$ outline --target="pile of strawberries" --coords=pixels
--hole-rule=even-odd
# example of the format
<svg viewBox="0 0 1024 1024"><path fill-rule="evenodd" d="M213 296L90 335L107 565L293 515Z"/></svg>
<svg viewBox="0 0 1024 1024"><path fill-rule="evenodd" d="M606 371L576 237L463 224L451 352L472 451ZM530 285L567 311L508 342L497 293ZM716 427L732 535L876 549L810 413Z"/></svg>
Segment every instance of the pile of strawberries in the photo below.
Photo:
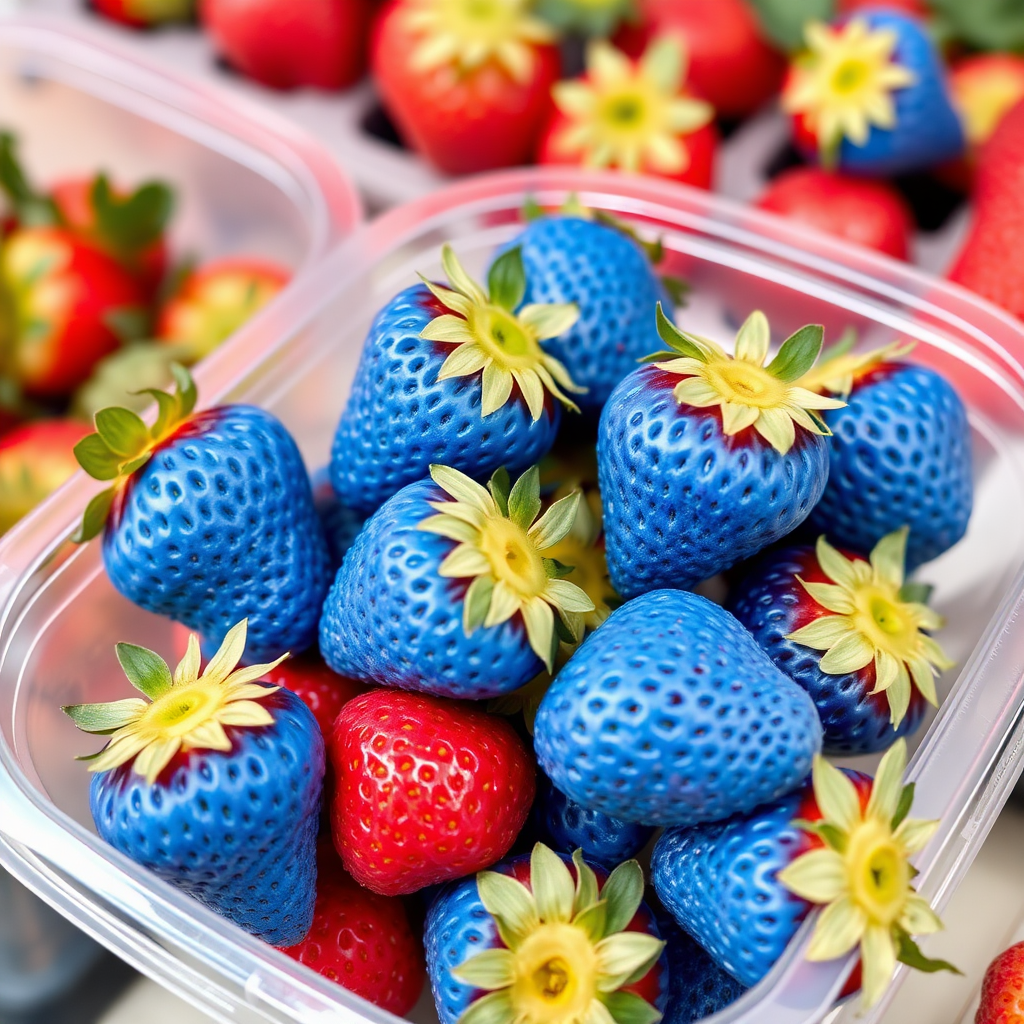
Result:
<svg viewBox="0 0 1024 1024"><path fill-rule="evenodd" d="M88 434L93 413L106 406L122 403L141 410L152 400L140 391L170 383L170 363L192 364L205 356L280 290L290 273L273 263L243 258L220 259L197 267L190 256L175 265L167 238L174 206L173 190L162 182L148 182L131 191L112 183L106 174L58 180L42 191L30 181L18 161L14 136L0 132L0 534L6 530L78 469L72 447Z"/></svg>
<svg viewBox="0 0 1024 1024"><path fill-rule="evenodd" d="M1024 20L1014 5L933 0L828 0L814 5L757 0L393 0L378 6L369 0L180 0L179 4L142 0L95 0L97 11L133 26L197 16L227 64L271 88L343 89L354 85L368 69L390 125L400 141L442 172L461 174L533 162L603 167L656 175L712 189L719 141L743 120L776 103L793 118L790 142L762 170L768 179L756 205L900 259L914 259L915 233L935 231L967 200L973 208L973 227L950 271L951 278L1020 316L1024 314L1024 279L1018 263L1004 258L1024 232L1022 149L1024 85Z"/></svg>
<svg viewBox="0 0 1024 1024"><path fill-rule="evenodd" d="M963 539L973 508L972 445L966 410L953 385L898 341L870 352L810 324L781 339L761 311L750 310L732 341L688 331L679 287L659 274L663 245L572 198L563 209L527 208L519 231L493 253L483 281L468 272L452 245L441 249L442 278L412 280L376 312L334 433L329 464L311 478L288 429L267 410L235 404L200 411L189 371L173 363L174 390L148 392L158 405L151 423L125 407L102 408L75 455L102 487L85 509L78 541L98 540L110 583L137 606L180 623L174 668L154 651L120 642L116 654L137 696L63 709L81 730L104 738L90 762L92 818L102 839L237 924L352 991L401 1014L412 1009L427 975L442 1024L683 1024L719 1010L766 976L810 913L819 912L809 956L830 961L859 949L862 966L849 985L875 1004L899 961L929 971L949 968L916 945L942 924L914 887L912 863L939 825L912 817L913 785L905 785L906 742L942 698L938 678L953 666L934 635L944 624L915 572ZM825 758L883 753L874 779ZM636 856L651 843L651 896Z"/></svg>

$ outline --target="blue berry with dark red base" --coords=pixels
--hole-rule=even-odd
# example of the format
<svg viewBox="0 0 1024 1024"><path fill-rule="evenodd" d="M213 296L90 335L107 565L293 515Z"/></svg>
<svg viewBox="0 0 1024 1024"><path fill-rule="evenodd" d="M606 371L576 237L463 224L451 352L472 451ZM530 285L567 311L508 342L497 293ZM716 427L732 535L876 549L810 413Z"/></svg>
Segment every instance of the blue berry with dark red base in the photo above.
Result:
<svg viewBox="0 0 1024 1024"><path fill-rule="evenodd" d="M426 478L431 464L445 464L482 481L503 465L513 474L538 462L555 441L563 405L577 409L567 394L578 390L560 362L547 352L548 340L573 326L579 311L571 305L520 306L527 285L519 250L511 250L492 265L487 292L467 275L447 245L441 258L448 278L448 286L427 282L403 290L378 313L368 333L349 397L334 437L330 467L331 481L340 499L356 513L370 514L404 486Z"/></svg>

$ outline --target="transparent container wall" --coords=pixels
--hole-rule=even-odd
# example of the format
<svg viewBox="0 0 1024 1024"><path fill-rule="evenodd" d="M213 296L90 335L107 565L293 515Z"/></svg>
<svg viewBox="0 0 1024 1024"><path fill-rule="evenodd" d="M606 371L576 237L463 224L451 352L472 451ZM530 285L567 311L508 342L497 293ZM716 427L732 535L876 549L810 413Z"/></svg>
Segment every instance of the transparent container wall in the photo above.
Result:
<svg viewBox="0 0 1024 1024"><path fill-rule="evenodd" d="M1024 346L1024 334L1005 317L942 285L866 254L845 257L840 247L800 251L801 235L764 218L669 186L539 171L483 180L389 215L357 236L318 277L315 290L292 303L296 324L254 369L241 366L225 397L260 404L274 411L295 435L312 470L325 462L367 329L377 309L421 272L440 278L440 246L449 239L470 270L481 275L494 249L521 228L518 216L527 188L554 205L576 187L583 201L631 218L643 232L664 237L670 270L690 280L693 300L677 319L689 330L729 342L738 323L755 307L766 310L776 343L803 322L822 322L831 341L852 327L867 347L900 337L917 341L913 360L938 368L953 381L969 408L975 457L976 509L966 539L918 575L935 586L934 603L949 620L941 641L960 667L944 675L937 689L947 706L916 735L930 749L917 759L919 813L945 819L944 831L922 861L922 887L942 898L977 847L1017 771L1016 747L1005 753L1021 704L1019 677L1024 638L1010 627L1024 552L1024 521L1016 512L1024 503L1024 371L1005 344ZM382 1015L257 943L116 855L92 834L86 769L71 758L96 746L60 713L60 704L123 698L125 684L113 652L119 639L144 644L171 658L181 654L182 631L120 598L105 577L97 542L77 550L54 539L72 524L67 508L44 510L23 536L39 556L14 589L0 631L0 720L8 746L7 766L24 797L22 836L45 833L59 839L44 853L60 870L80 878L78 905L118 903L132 926L199 953L199 972L230 1003L272 990L270 1020L319 1020L318 1013L345 1007L378 1019ZM723 1020L777 1024L818 1020L840 981L840 967L803 964L795 955ZM168 963L152 958L147 967L156 977L169 977ZM81 506L90 490L86 484L66 497Z"/></svg>

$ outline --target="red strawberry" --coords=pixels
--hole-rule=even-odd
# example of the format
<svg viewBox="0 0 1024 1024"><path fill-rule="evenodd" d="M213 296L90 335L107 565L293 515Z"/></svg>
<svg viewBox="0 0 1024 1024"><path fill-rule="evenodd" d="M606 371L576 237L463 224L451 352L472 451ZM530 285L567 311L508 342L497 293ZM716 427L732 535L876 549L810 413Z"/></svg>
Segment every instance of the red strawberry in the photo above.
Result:
<svg viewBox="0 0 1024 1024"><path fill-rule="evenodd" d="M135 322L144 310L143 294L128 272L107 254L63 228L19 228L5 239L0 255L0 287L6 291L12 307L14 327L7 369L28 394L43 396L66 395L89 376L95 363L119 346L120 316Z"/></svg>
<svg viewBox="0 0 1024 1024"><path fill-rule="evenodd" d="M112 20L132 27L141 28L162 23L186 21L193 16L195 0L90 0L92 8L98 13Z"/></svg>
<svg viewBox="0 0 1024 1024"><path fill-rule="evenodd" d="M765 38L751 6L743 0L649 0L639 0L640 27L627 27L616 39L631 56L638 56L653 35L666 32L677 33L684 43L689 61L688 84L726 117L748 116L779 91L786 66L785 58Z"/></svg>
<svg viewBox="0 0 1024 1024"><path fill-rule="evenodd" d="M191 361L197 361L210 353L274 297L288 282L290 274L287 269L268 261L242 258L216 260L190 273L160 311L157 321L156 335L161 340L183 346L190 351Z"/></svg>
<svg viewBox="0 0 1024 1024"><path fill-rule="evenodd" d="M360 886L346 874L330 844L321 842L318 852L317 892L312 927L304 940L282 951L340 986L401 1017L410 1011L418 999L425 977L423 946L411 927L401 899L370 892Z"/></svg>
<svg viewBox="0 0 1024 1024"><path fill-rule="evenodd" d="M602 41L592 43L587 52L587 71L581 78L558 83L552 91L555 108L538 146L538 162L546 164L570 164L652 174L710 189L717 141L713 107L689 94L685 82L685 57L679 41L670 35L654 40L638 61L632 61L621 51Z"/></svg>
<svg viewBox="0 0 1024 1024"><path fill-rule="evenodd" d="M1024 100L1005 116L980 154L975 193L975 206L972 227L958 258L949 275L950 279L985 297L1019 318L1024 318L1024 263L1018 257L1024 246Z"/></svg>
<svg viewBox="0 0 1024 1024"><path fill-rule="evenodd" d="M976 1024L1024 1024L1024 941L1010 947L997 956L987 968L982 984L981 1001L974 1020Z"/></svg>
<svg viewBox="0 0 1024 1024"><path fill-rule="evenodd" d="M281 89L309 86L325 89L339 89L352 85L362 76L365 66L365 42L371 15L370 0L200 0L199 16L215 46L234 68L264 85Z"/></svg>
<svg viewBox="0 0 1024 1024"><path fill-rule="evenodd" d="M368 692L368 688L363 684L335 673L316 655L307 653L297 658L291 658L277 666L263 678L267 683L287 688L300 697L313 713L325 739L331 736L335 721L342 708L351 700Z"/></svg>
<svg viewBox="0 0 1024 1024"><path fill-rule="evenodd" d="M521 740L507 722L468 705L441 698L392 690L378 690L349 702L338 718L328 747L339 785L331 810L333 839L346 868L361 885L386 895L410 893L435 883L470 874L494 863L507 853L526 820L535 794L534 765Z"/></svg>
<svg viewBox="0 0 1024 1024"><path fill-rule="evenodd" d="M30 422L6 433L0 439L0 533L4 532L79 469L73 450L75 445L91 432L89 426L72 420L53 419Z"/></svg>
<svg viewBox="0 0 1024 1024"><path fill-rule="evenodd" d="M899 259L907 259L913 227L912 215L899 193L887 183L849 176L811 167L802 167L784 172L771 182L756 204L761 208L780 214L822 231L877 250Z"/></svg>
<svg viewBox="0 0 1024 1024"><path fill-rule="evenodd" d="M145 295L152 298L162 281L168 267L168 249L165 230L173 208L173 192L161 182L148 182L132 192L111 185L104 174L93 177L62 180L51 187L50 194L63 225L109 254L133 273Z"/></svg>
<svg viewBox="0 0 1024 1024"><path fill-rule="evenodd" d="M371 68L382 99L404 140L439 169L451 173L469 173L527 162L549 109L551 87L559 77L559 59L552 29L528 14L527 0L507 0L503 3L481 4L476 0L391 0L380 12L371 41Z"/></svg>

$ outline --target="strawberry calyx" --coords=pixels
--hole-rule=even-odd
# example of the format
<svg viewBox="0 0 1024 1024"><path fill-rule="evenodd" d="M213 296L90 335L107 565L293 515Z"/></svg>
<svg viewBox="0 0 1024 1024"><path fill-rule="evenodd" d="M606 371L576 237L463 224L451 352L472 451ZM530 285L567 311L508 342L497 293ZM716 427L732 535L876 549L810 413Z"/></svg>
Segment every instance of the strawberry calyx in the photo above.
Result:
<svg viewBox="0 0 1024 1024"><path fill-rule="evenodd" d="M846 399L860 380L883 365L900 361L914 349L916 342L898 340L876 349L858 353L852 351L857 341L856 331L848 330L834 345L823 351L818 363L796 381L799 386L816 393L837 395Z"/></svg>
<svg viewBox="0 0 1024 1024"><path fill-rule="evenodd" d="M865 807L854 781L818 754L811 771L814 796L821 815L820 821L795 820L793 824L823 843L801 855L779 873L779 881L795 895L823 908L816 922L807 956L810 961L825 961L843 957L859 946L862 966L862 996L865 1009L877 1003L891 979L897 960L924 971L948 970L959 973L950 963L926 958L911 936L937 933L943 925L926 900L910 884L915 872L908 859L928 845L940 822L909 818L915 788L903 783L907 757L905 740L899 739L882 758Z"/></svg>
<svg viewBox="0 0 1024 1024"><path fill-rule="evenodd" d="M628 987L645 977L657 962L666 943L652 935L627 929L642 904L644 875L635 859L617 866L602 886L577 849L572 858L576 879L564 861L546 845L535 844L530 859L528 885L501 872L487 871L477 874L478 897L494 920L504 948L487 949L469 958L451 972L459 980L487 993L468 1005L458 1024L598 1024L611 1020L619 1024L656 1024L662 1014Z"/></svg>
<svg viewBox="0 0 1024 1024"><path fill-rule="evenodd" d="M421 520L418 529L458 542L437 570L442 577L471 581L464 596L463 629L468 637L478 628L497 626L520 614L532 649L551 671L560 638L576 644L583 635L584 615L595 612L595 602L579 587L563 578L574 570L552 558L548 552L571 532L582 499L579 490L553 503L542 516L538 467L525 471L512 486L504 468L493 474L487 489L455 469L435 464L430 467L431 478L452 500L429 502L438 514Z"/></svg>
<svg viewBox="0 0 1024 1024"><path fill-rule="evenodd" d="M175 382L175 392L169 393L156 389L145 389L139 393L151 396L157 402L157 415L153 424L148 427L136 412L120 407L101 408L94 416L96 432L87 436L75 446L74 453L81 467L96 480L113 481L112 486L93 497L86 508L81 525L73 538L76 543L82 543L98 535L104 526L116 496L133 474L148 462L155 448L174 432L193 411L197 398L196 386L189 372L179 364L172 363L170 369Z"/></svg>
<svg viewBox="0 0 1024 1024"><path fill-rule="evenodd" d="M555 103L568 122L555 141L556 149L565 156L578 157L585 167L616 168L636 173L645 169L664 174L682 174L691 163L684 137L711 123L715 110L707 103L684 93L686 58L682 45L673 35L656 38L637 63L605 41L592 42L587 51L585 77L556 84L551 92Z"/></svg>
<svg viewBox="0 0 1024 1024"><path fill-rule="evenodd" d="M112 187L106 175L101 173L94 178L89 189L89 201L94 220L89 230L117 260L127 265L135 263L141 254L162 238L172 215L174 206L174 194L171 188L161 181L145 182L132 192L122 194Z"/></svg>
<svg viewBox="0 0 1024 1024"><path fill-rule="evenodd" d="M830 436L831 432L818 414L818 410L841 408L845 402L816 394L798 385L799 380L811 369L821 350L824 329L819 325L806 325L787 338L772 361L765 367L770 341L770 328L766 317L759 310L751 314L737 332L735 355L730 355L715 342L680 329L667 318L659 302L656 313L659 336L670 348L644 358L643 362L653 362L658 369L683 378L672 389L677 402L697 408L719 408L725 436L733 436L751 427L782 456L796 443L796 425L813 434Z"/></svg>
<svg viewBox="0 0 1024 1024"><path fill-rule="evenodd" d="M889 28L872 29L868 21L861 17L854 17L836 28L819 21L809 21L804 30L807 49L795 58L791 75L783 90L782 106L787 113L801 117L817 140L822 164L831 168L837 164L840 145L846 138L855 146L864 147L872 126L889 131L896 126L896 113L891 93L915 84L918 76L894 60L893 53L899 41L897 32Z"/></svg>
<svg viewBox="0 0 1024 1024"><path fill-rule="evenodd" d="M806 592L824 612L786 638L823 653L818 665L827 674L845 675L873 665L874 683L872 694L886 692L893 728L898 727L906 714L914 687L934 706L938 705L934 676L954 666L929 632L941 628L945 620L920 600L929 592L919 584L907 584L904 579L905 552L909 528L904 527L880 539L867 560L846 556L831 546L823 535L817 540L816 558L829 583L808 582L796 577Z"/></svg>
<svg viewBox="0 0 1024 1024"><path fill-rule="evenodd" d="M19 226L30 227L60 225L61 219L52 198L36 191L32 186L20 162L17 152L17 140L14 134L9 132L0 132L0 191L4 195Z"/></svg>
<svg viewBox="0 0 1024 1024"><path fill-rule="evenodd" d="M572 411L580 410L564 392L582 393L587 389L576 386L562 363L544 351L540 342L568 332L580 315L575 303L521 305L527 285L520 247L512 248L494 261L488 273L488 288L486 292L466 273L449 245L443 246L442 262L450 287L445 287L421 277L428 290L447 310L430 321L420 334L422 339L456 347L445 360L437 374L438 381L481 373L482 383L481 415L485 417L502 408L511 398L516 384L535 422L543 414L546 391Z"/></svg>
<svg viewBox="0 0 1024 1024"><path fill-rule="evenodd" d="M221 646L200 676L201 657L198 636L190 634L185 653L172 675L167 663L152 651L124 642L116 645L117 658L133 686L149 699L129 698L113 702L63 706L63 710L83 732L111 737L99 753L78 758L90 762L90 772L105 772L131 761L133 771L152 785L179 751L200 750L229 751L233 744L224 727L261 727L273 724L274 718L261 701L281 688L256 682L287 658L287 653L272 663L237 668L244 651L248 621L244 619L229 630Z"/></svg>

